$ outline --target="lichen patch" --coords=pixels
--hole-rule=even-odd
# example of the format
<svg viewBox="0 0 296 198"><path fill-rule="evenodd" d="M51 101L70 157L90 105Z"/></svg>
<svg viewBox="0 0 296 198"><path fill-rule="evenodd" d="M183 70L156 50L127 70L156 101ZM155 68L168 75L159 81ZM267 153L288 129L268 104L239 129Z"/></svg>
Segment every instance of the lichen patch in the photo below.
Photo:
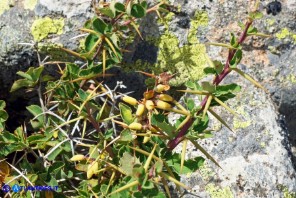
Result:
<svg viewBox="0 0 296 198"><path fill-rule="evenodd" d="M206 187L206 191L210 194L211 198L234 198L234 196L229 187L221 188L217 187L213 184L208 184Z"/></svg>
<svg viewBox="0 0 296 198"><path fill-rule="evenodd" d="M296 34L291 31L287 28L283 28L280 32L278 32L275 36L280 40L284 39L289 38L293 41L292 42L296 44Z"/></svg>
<svg viewBox="0 0 296 198"><path fill-rule="evenodd" d="M11 0L0 0L0 15L1 15L7 10L9 10L10 6L9 7L10 1Z"/></svg>
<svg viewBox="0 0 296 198"><path fill-rule="evenodd" d="M64 19L63 18L57 19L52 19L48 17L44 17L46 18L40 18L34 21L31 27L31 32L33 36L35 41L40 41L47 37L50 34L57 34L59 35L63 33L64 21Z"/></svg>
<svg viewBox="0 0 296 198"><path fill-rule="evenodd" d="M37 4L38 0L24 0L23 3L24 9L34 10L34 9Z"/></svg>

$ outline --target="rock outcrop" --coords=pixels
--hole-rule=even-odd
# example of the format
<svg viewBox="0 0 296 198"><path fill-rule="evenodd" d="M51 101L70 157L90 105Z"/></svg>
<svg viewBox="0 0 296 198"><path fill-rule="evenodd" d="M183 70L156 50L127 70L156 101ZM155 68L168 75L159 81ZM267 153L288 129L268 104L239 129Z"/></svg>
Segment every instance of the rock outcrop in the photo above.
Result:
<svg viewBox="0 0 296 198"><path fill-rule="evenodd" d="M269 38L249 38L244 46L244 58L239 67L253 76L268 89L270 93L265 93L244 80L240 80L236 74L231 74L225 82L239 82L244 87L239 95L228 103L241 116L234 118L222 110L221 113L228 123L232 123L235 133L230 132L216 121L212 122L212 127L216 130L214 137L210 139L202 140L201 144L214 156L223 169L219 169L209 161L203 169L192 175L183 177L183 182L193 188L193 194L186 193L186 197L194 197L194 194L203 197L296 197L296 70L296 0L277 1L281 3L281 9L276 9L274 15L266 11L272 1L261 1L260 9L264 14L263 18L254 23L259 31L273 36ZM195 80L203 78L202 70L206 64L204 57L206 50L212 58L223 60L227 54L225 50L219 47L205 46L205 42L229 42L229 32L240 32L238 21L243 21L247 16L250 1L239 0L235 1L215 0L173 0L174 5L181 5L181 11L177 14L167 16L165 23L157 20L153 15L142 21L142 31L146 40L141 42L138 38L128 47L134 52L126 55L126 65L124 71L130 70L128 64L136 62L136 66L145 71L155 68L155 72L167 71L177 73L174 84L180 85L189 78ZM42 49L43 59L47 54L53 60L70 58L66 54L56 49L60 46L76 50L80 45L80 40L75 37L81 34L78 29L83 26L84 21L91 16L91 0L24 0L18 1L0 0L0 98L8 98L8 91L11 85L16 78L16 72L37 64L37 60L33 45L37 45ZM130 90L140 91L144 89L144 78L133 73L126 74L120 70L112 71L117 73L118 81L124 81ZM189 146L188 158L201 154L193 148ZM134 80L138 81L137 87L132 87ZM51 72L54 68L46 68Z"/></svg>

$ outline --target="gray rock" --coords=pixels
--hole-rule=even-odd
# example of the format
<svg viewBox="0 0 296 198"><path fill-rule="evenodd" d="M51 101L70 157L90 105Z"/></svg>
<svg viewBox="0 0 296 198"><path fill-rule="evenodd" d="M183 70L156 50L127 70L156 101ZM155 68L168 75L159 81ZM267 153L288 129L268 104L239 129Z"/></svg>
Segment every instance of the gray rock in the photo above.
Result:
<svg viewBox="0 0 296 198"><path fill-rule="evenodd" d="M266 96L264 92L253 87L247 82L239 82L243 87L242 92L236 96L241 99L239 102L234 99L228 102L229 106L242 116L238 118L234 118L219 107L216 110L234 130L234 133L223 127L215 132L213 138L198 141L219 163L222 169L208 161L207 165L199 171L190 176L183 176L183 182L192 188L194 193L200 197L284 197L283 188L291 192L296 192L296 173L292 163L290 148L287 148L287 132L282 129L279 123L279 118L274 105L270 98ZM188 153L186 157L190 158L202 155L201 152L196 150L193 145L189 145L187 149ZM213 117L211 121L212 128L217 128L218 123ZM231 75L231 79L237 82L239 80ZM185 197L195 197L187 193ZM176 150L180 152L182 148L179 146Z"/></svg>
<svg viewBox="0 0 296 198"><path fill-rule="evenodd" d="M65 16L68 18L70 18L74 16L89 15L90 11L91 4L91 0L79 0L75 1L61 0L40 0L39 2L39 6L43 6L44 7L50 11L54 13L60 13L60 14Z"/></svg>

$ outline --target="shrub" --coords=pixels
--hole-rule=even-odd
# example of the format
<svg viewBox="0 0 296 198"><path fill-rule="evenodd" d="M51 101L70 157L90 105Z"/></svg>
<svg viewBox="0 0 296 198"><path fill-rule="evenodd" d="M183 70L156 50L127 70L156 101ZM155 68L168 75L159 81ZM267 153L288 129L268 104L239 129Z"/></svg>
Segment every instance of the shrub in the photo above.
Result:
<svg viewBox="0 0 296 198"><path fill-rule="evenodd" d="M171 89L170 82L174 75L165 72L158 75L142 72L138 73L148 76L153 82L153 87L142 94L143 98L138 100L125 94L117 93L117 89L125 86L120 82L112 89L104 84L103 79L112 76L106 72L113 66L121 63L123 58L125 40L129 40L132 32L136 32L141 39L138 20L148 14L154 12L161 18L175 8L164 1L150 7L145 0L135 4L129 0L124 3L114 2L95 5L96 16L85 23L81 31L88 33L85 39L83 50L79 53L66 49L62 49L77 58L83 60L85 64L81 65L69 62L45 62L39 61L39 66L30 68L25 72L20 71L16 74L23 77L12 84L11 92L23 88L37 91L40 103L28 106L27 110L34 116L30 122L30 127L20 126L13 132L5 131L4 124L8 116L4 109L5 101L0 101L0 157L4 160L0 162L0 179L7 186L17 185L27 187L27 191L22 191L21 194L11 193L15 196L58 197L76 196L81 197L171 197L168 183L172 182L181 193L181 189L191 190L187 186L180 182L180 175L194 172L203 165L205 159L201 157L185 160L186 146L189 141L209 159L219 166L218 162L203 148L198 144L198 140L211 137L208 127L209 119L208 112L215 117L230 130L226 122L213 110L213 106L221 106L231 113L236 114L233 110L224 103L229 99L234 98L236 93L240 90L240 86L235 83L220 85L222 81L231 71L235 71L258 87L263 88L262 86L238 68L243 55L242 44L248 36L266 36L257 31L252 25L254 19L261 17L261 13L255 11L250 13L245 23L241 25L242 31L239 37L232 33L229 44L211 43L207 44L225 47L229 50L227 60L223 63L206 57L209 67L204 69L204 74L213 76L213 82L195 82L189 81L185 83L187 90L179 90L186 93L182 98L184 105L180 104L176 99L166 93ZM61 76L57 79L44 73L44 67L50 65L56 65ZM168 113L180 114L180 118L172 125L168 120ZM52 186L52 191L32 191L33 186ZM187 95L194 94L200 95L202 102L198 105ZM174 148L182 142L183 145L181 154L175 153ZM10 154L22 157L11 160L3 159Z"/></svg>

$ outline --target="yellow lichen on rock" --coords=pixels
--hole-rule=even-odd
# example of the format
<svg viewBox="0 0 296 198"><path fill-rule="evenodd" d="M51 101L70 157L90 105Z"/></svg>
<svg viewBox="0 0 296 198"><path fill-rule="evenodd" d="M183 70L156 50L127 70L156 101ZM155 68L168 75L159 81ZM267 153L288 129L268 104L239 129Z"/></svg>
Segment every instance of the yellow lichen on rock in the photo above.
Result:
<svg viewBox="0 0 296 198"><path fill-rule="evenodd" d="M234 198L234 196L229 187L221 188L217 187L213 184L208 184L205 189L206 189L206 191L210 194L211 198Z"/></svg>
<svg viewBox="0 0 296 198"><path fill-rule="evenodd" d="M24 0L23 3L23 5L25 9L34 10L34 9L37 4L37 1L39 0Z"/></svg>
<svg viewBox="0 0 296 198"><path fill-rule="evenodd" d="M233 123L233 128L236 129L245 128L251 125L251 120L249 115L244 111L243 106L241 106L241 108L240 106L236 112L240 115L241 115L246 119L245 121L241 121L239 118L235 117L234 116Z"/></svg>
<svg viewBox="0 0 296 198"><path fill-rule="evenodd" d="M287 80L291 82L292 83L296 83L296 75L294 74L289 74L287 78Z"/></svg>
<svg viewBox="0 0 296 198"><path fill-rule="evenodd" d="M31 27L31 32L33 36L35 41L40 41L47 37L50 34L57 34L59 35L63 33L64 21L64 19L63 18L57 19L52 19L48 17L44 17L46 18L41 18L34 21Z"/></svg>
<svg viewBox="0 0 296 198"><path fill-rule="evenodd" d="M0 0L0 15L1 15L7 10L11 7L8 5L10 4L10 0Z"/></svg>
<svg viewBox="0 0 296 198"><path fill-rule="evenodd" d="M204 75L203 70L206 66L206 61L205 56L206 50L205 46L201 44L185 45L183 47L179 47L179 39L173 34L168 32L161 36L157 42L157 45L159 48L158 58L155 67L162 71L170 71L171 74L177 73L176 77L169 82L174 86L178 86L184 83L188 80L195 80L199 79Z"/></svg>
<svg viewBox="0 0 296 198"><path fill-rule="evenodd" d="M158 20L159 24L164 26L164 32L161 36L157 38L150 36L146 36L145 40L150 44L156 46L158 49L158 54L157 59L155 64L149 63L148 61L144 61L140 59L136 60L132 66L128 64L123 65L123 69L127 71L143 70L147 70L155 74L159 74L163 72L168 72L171 74L175 74L174 78L169 82L173 86L179 86L183 84L189 80L196 80L201 79L204 75L203 69L207 66L207 63L205 55L206 53L206 48L204 44L200 44L198 40L197 35L198 27L207 25L208 21L208 17L206 12L197 12L191 22L190 28L188 31L187 39L187 43L180 47L180 42L178 38L174 33L170 31L169 22L173 19L174 15L173 13L169 13L163 18Z"/></svg>
<svg viewBox="0 0 296 198"><path fill-rule="evenodd" d="M295 43L296 45L296 34L291 31L290 32L288 28L283 28L281 31L276 34L276 36L279 40L287 38L291 37L289 38L292 39L293 43Z"/></svg>
<svg viewBox="0 0 296 198"><path fill-rule="evenodd" d="M286 28L284 28L280 31L282 32L277 33L276 36L278 39L283 39L290 35L290 33L288 29Z"/></svg>
<svg viewBox="0 0 296 198"><path fill-rule="evenodd" d="M191 22L191 27L188 32L187 40L189 44L179 47L180 43L177 37L171 32L169 30L167 23L165 23L166 29L165 33L159 38L155 39L154 43L159 49L158 58L155 67L159 69L161 72L168 71L173 74L177 74L175 78L169 82L174 86L178 86L184 83L188 80L197 80L203 77L204 73L203 70L206 66L207 62L205 57L206 51L205 45L199 43L197 36L198 27L207 25L208 21L207 12L196 12L194 19ZM164 21L172 20L173 15L169 14Z"/></svg>
<svg viewBox="0 0 296 198"><path fill-rule="evenodd" d="M199 42L197 38L198 27L202 26L206 26L208 23L208 17L207 13L203 11L200 11L195 13L194 20L191 21L191 24L188 36L188 42L191 44L198 44Z"/></svg>

